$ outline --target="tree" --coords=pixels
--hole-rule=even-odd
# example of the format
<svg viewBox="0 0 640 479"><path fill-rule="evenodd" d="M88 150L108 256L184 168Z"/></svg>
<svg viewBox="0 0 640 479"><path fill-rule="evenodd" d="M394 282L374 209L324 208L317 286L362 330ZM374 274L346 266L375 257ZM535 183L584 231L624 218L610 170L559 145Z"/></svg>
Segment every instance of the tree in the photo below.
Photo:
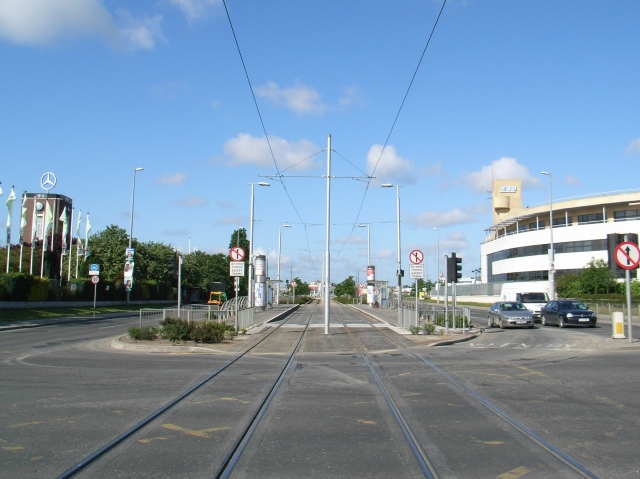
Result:
<svg viewBox="0 0 640 479"><path fill-rule="evenodd" d="M174 278L168 274L169 266L173 260L174 250L172 246L154 242L137 243L134 258L134 281L142 279L155 282L159 285L169 286L174 285ZM123 270L125 258L124 255L125 250L122 250L121 264L119 264Z"/></svg>
<svg viewBox="0 0 640 479"><path fill-rule="evenodd" d="M211 255L201 251L196 251L183 257L183 263L182 274L183 284L193 287L199 287L203 290L208 290L208 286L210 282L221 282L225 284L226 293L228 297L233 296L233 285L229 277L229 256L221 253Z"/></svg>
<svg viewBox="0 0 640 479"><path fill-rule="evenodd" d="M616 291L616 281L605 260L592 258L580 274L578 280L580 287L581 293L588 294L604 294Z"/></svg>
<svg viewBox="0 0 640 479"><path fill-rule="evenodd" d="M100 278L107 281L117 282L123 280L124 274L125 251L128 246L128 234L124 229L114 225L110 225L105 229L88 238L88 250L92 253L80 266L81 275L87 277L89 264L100 264ZM135 260L139 260L138 255L136 255Z"/></svg>
<svg viewBox="0 0 640 479"><path fill-rule="evenodd" d="M293 280L296 284L296 295L303 296L309 295L310 293L310 289L308 284L303 281L298 277L297 277Z"/></svg>
<svg viewBox="0 0 640 479"><path fill-rule="evenodd" d="M350 276L342 282L336 285L334 289L334 294L339 297L342 296L351 296L355 295L356 283L353 276Z"/></svg>

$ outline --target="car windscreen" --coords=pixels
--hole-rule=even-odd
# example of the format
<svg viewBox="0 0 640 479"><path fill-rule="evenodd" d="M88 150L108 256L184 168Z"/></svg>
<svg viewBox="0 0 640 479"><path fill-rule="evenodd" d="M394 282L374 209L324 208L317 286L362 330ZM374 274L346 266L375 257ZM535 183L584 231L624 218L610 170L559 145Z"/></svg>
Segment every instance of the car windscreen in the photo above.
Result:
<svg viewBox="0 0 640 479"><path fill-rule="evenodd" d="M547 302L547 300L545 296L545 293L525 293L521 295L521 301L526 303L541 302Z"/></svg>

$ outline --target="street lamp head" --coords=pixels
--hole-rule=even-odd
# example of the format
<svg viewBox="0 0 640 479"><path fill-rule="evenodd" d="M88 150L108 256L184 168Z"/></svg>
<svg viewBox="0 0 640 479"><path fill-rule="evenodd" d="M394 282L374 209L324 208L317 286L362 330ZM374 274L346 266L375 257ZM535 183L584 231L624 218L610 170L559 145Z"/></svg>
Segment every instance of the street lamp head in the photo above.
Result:
<svg viewBox="0 0 640 479"><path fill-rule="evenodd" d="M438 227L434 227L431 229L435 230L439 230L439 228Z"/></svg>
<svg viewBox="0 0 640 479"><path fill-rule="evenodd" d="M287 228L291 228L291 225L289 224L285 224L283 225L282 226L282 227Z"/></svg>
<svg viewBox="0 0 640 479"><path fill-rule="evenodd" d="M549 176L551 176L551 173L550 172L542 171L541 174Z"/></svg>
<svg viewBox="0 0 640 479"><path fill-rule="evenodd" d="M359 227L366 227L369 225L365 224L360 224Z"/></svg>
<svg viewBox="0 0 640 479"><path fill-rule="evenodd" d="M395 186L393 184L389 183L383 183L385 184L381 184L381 187L387 188Z"/></svg>
<svg viewBox="0 0 640 479"><path fill-rule="evenodd" d="M270 186L270 183L266 182L258 182L258 185L261 186Z"/></svg>

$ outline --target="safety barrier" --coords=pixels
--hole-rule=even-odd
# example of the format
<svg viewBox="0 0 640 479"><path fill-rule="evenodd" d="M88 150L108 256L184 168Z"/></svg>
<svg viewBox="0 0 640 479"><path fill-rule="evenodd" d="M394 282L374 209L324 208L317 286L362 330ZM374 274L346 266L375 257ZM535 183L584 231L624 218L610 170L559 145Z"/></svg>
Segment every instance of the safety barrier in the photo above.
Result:
<svg viewBox="0 0 640 479"><path fill-rule="evenodd" d="M178 318L187 322L198 321L212 321L225 322L228 324L235 325L235 309L220 308L214 305L192 305L183 308L141 309L139 313L140 327L143 323L148 324L154 321L158 323L168 318ZM238 310L238 329L248 328L254 325L254 309L252 308Z"/></svg>
<svg viewBox="0 0 640 479"><path fill-rule="evenodd" d="M397 322L397 326L407 329L414 327L422 328L425 324L446 325L448 313L448 328L455 330L462 330L463 332L468 329L471 322L471 309L468 307L458 307L454 310L451 306L447 311L442 305L419 304L417 318L416 316L415 303L407 302L403 302L400 317ZM462 320L456 320L456 318L462 318Z"/></svg>

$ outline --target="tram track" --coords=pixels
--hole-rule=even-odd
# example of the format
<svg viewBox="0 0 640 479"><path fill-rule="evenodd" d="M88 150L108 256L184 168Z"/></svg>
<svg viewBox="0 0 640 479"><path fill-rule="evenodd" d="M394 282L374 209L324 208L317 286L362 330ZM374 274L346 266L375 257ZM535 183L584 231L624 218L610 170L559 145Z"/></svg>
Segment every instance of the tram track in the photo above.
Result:
<svg viewBox="0 0 640 479"><path fill-rule="evenodd" d="M82 460L74 464L57 477L61 479L76 477L113 477L113 470L105 471L101 466L103 462L118 463L118 456L125 454L141 441L151 441L150 431L159 427L163 418L176 414L189 406L188 402L208 388L215 387L215 383L224 375L239 374L231 370L239 367L241 363L284 330L281 326L287 323L293 317L302 315L306 317L306 324L301 325L302 331L284 358L276 361L279 365L267 374L268 378L261 378L261 386L256 389L261 396L252 398L249 402L251 408L240 415L244 421L240 426L230 427L234 437L225 437L224 443L227 450L217 456L222 458L218 464L212 464L210 460L205 460L209 467L214 472L206 477L222 478L229 477L243 451L294 361L307 330L310 321L318 304L314 303L302 307L276 326L272 327L257 341L244 351L231 359L194 385L190 387L165 404ZM188 429L166 424L164 426L180 430L189 431ZM285 334L290 334L292 330L287 330Z"/></svg>
<svg viewBox="0 0 640 479"><path fill-rule="evenodd" d="M434 362L404 343L388 331L382 328L374 328L375 334L384 337L386 341L392 344L406 356L414 358L427 367L448 384L464 400L471 401L488 413L493 419L513 430L517 436L524 438L531 444L539 448L569 469L578 477L593 479L600 478L597 474L589 469L566 452L552 444L535 431L529 428L511 416L495 404L474 391L461 380L446 371ZM368 350L362 335L350 331L355 343L359 344L358 348L363 356L368 357L367 364L372 370L377 369L382 373L376 375L379 381L383 382L390 395L395 391L401 390L402 386L396 386L376 354ZM356 309L366 321L372 323L370 316ZM405 413L413 417L417 414ZM426 447L420 446L423 451Z"/></svg>

